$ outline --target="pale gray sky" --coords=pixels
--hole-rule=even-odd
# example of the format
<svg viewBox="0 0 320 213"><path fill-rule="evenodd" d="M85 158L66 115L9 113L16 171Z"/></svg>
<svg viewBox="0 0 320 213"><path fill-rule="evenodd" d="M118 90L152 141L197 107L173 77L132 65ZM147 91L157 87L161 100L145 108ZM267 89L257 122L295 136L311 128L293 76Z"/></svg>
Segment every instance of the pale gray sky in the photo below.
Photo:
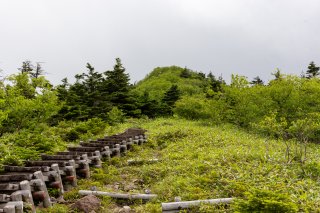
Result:
<svg viewBox="0 0 320 213"><path fill-rule="evenodd" d="M45 62L43 66L51 83L58 84L64 76L73 79L74 74L86 71L85 65L88 61L99 71L104 71L112 68L116 57L120 57L133 81L140 80L155 67L177 65L208 73L211 69L216 76L222 74L224 78L229 79L232 72L248 76L249 80L258 75L265 80L271 78L271 74L278 66L283 72L298 74L305 70L310 60L320 64L320 0L314 0L53 0L0 0L0 67L6 74L15 73L22 62L27 59L36 62Z"/></svg>

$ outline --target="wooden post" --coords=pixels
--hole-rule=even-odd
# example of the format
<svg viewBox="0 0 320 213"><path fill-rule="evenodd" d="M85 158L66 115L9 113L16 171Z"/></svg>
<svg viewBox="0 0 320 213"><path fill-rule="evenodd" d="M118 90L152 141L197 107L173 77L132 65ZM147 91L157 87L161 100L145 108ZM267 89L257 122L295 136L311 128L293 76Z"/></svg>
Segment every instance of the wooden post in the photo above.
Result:
<svg viewBox="0 0 320 213"><path fill-rule="evenodd" d="M139 146L139 138L136 136L134 136L133 142L134 144L138 144Z"/></svg>
<svg viewBox="0 0 320 213"><path fill-rule="evenodd" d="M77 185L76 173L75 168L74 166L66 166L65 169L66 175L65 179L65 183L67 182L71 184L71 186L76 187ZM68 187L68 184L64 185L67 187Z"/></svg>
<svg viewBox="0 0 320 213"><path fill-rule="evenodd" d="M120 149L120 144L116 144L114 149L113 150L114 156L120 157L121 156Z"/></svg>
<svg viewBox="0 0 320 213"><path fill-rule="evenodd" d="M51 166L51 170L55 171L56 173L57 174L53 176L55 181L55 182L59 182L60 193L59 193L60 195L64 194L64 189L62 181L60 172L58 164L52 164Z"/></svg>
<svg viewBox="0 0 320 213"><path fill-rule="evenodd" d="M22 191L23 199L23 201L30 204L32 208L32 212L36 212L33 199L31 191L30 182L28 181L21 181L23 182L19 182L21 183L19 184Z"/></svg>
<svg viewBox="0 0 320 213"><path fill-rule="evenodd" d="M88 162L88 160L79 160L79 167L82 167L77 170L77 174L81 175L79 176L85 178L90 178L90 168Z"/></svg>
<svg viewBox="0 0 320 213"><path fill-rule="evenodd" d="M139 136L139 143L142 144L144 143L144 140L143 135L139 135L138 138Z"/></svg>
<svg viewBox="0 0 320 213"><path fill-rule="evenodd" d="M122 143L120 145L120 152L124 153L125 155L127 151L128 150L126 141L122 141Z"/></svg>
<svg viewBox="0 0 320 213"><path fill-rule="evenodd" d="M36 197L41 194L41 199L43 203L43 207L48 208L46 207L51 207L52 204L48 193L47 188L44 182L40 179L34 179L30 181L30 185L31 185L33 189L32 192L33 198L35 201L35 197Z"/></svg>
<svg viewBox="0 0 320 213"><path fill-rule="evenodd" d="M111 155L112 153L108 145L107 147L106 145L105 150L105 154L104 158L107 160L110 160L111 159Z"/></svg>
<svg viewBox="0 0 320 213"><path fill-rule="evenodd" d="M95 157L93 158L95 165L94 163L94 167L99 168L103 167L102 166L102 163L101 158L100 151L95 151Z"/></svg>
<svg viewBox="0 0 320 213"><path fill-rule="evenodd" d="M129 151L132 147L133 143L132 138L130 138L126 140L127 148Z"/></svg>

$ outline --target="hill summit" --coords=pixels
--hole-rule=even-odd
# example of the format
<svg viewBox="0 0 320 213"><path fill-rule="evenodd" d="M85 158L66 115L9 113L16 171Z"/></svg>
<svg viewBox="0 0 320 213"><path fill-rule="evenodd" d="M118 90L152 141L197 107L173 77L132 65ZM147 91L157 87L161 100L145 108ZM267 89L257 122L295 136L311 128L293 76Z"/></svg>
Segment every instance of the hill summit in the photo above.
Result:
<svg viewBox="0 0 320 213"><path fill-rule="evenodd" d="M156 100L161 100L168 89L173 85L177 85L182 95L191 95L199 93L202 93L208 84L204 73L200 72L193 71L187 68L183 68L176 66L169 66L167 67L157 67L142 80L137 83L134 91L138 93L140 96L147 92L150 98Z"/></svg>

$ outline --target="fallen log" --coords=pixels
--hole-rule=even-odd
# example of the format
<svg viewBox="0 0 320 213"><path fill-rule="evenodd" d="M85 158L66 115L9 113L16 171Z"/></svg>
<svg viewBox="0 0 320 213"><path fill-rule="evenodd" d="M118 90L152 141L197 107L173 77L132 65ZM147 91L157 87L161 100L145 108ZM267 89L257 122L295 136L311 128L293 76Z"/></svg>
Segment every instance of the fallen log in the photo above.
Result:
<svg viewBox="0 0 320 213"><path fill-rule="evenodd" d="M198 206L201 204L227 204L232 202L233 200L233 198L220 198L216 199L200 200L190 201L172 202L166 203L162 203L162 210L163 212L168 211L173 211L187 209L194 206Z"/></svg>
<svg viewBox="0 0 320 213"><path fill-rule="evenodd" d="M113 198L124 199L135 199L150 200L157 197L157 195L155 194L124 194L108 192L97 191L83 190L79 190L79 194L82 195L93 195L108 196Z"/></svg>

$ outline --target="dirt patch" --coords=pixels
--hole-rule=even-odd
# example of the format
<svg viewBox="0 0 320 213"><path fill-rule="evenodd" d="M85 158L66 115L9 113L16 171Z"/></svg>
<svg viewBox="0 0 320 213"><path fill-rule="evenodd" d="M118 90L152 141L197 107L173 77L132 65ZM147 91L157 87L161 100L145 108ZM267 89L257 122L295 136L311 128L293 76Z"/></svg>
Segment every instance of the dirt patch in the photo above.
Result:
<svg viewBox="0 0 320 213"><path fill-rule="evenodd" d="M97 211L100 207L101 205L101 201L96 196L92 195L88 195L78 200L78 201L71 205L71 206L72 209L76 209L80 211L81 212L89 213Z"/></svg>

